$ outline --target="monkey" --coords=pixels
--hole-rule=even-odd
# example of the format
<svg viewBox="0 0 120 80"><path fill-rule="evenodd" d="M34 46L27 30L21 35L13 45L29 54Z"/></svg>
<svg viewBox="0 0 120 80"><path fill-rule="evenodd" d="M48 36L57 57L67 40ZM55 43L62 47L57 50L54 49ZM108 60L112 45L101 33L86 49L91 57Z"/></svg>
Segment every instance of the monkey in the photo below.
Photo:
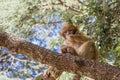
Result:
<svg viewBox="0 0 120 80"><path fill-rule="evenodd" d="M62 36L64 40L64 43L62 45L60 50L61 54L70 53L72 55L85 58L94 60L98 60L98 54L99 54L94 42L91 37L88 36L83 33L84 32L79 31L79 30L78 26L70 24L71 23L66 23L61 29L59 33L61 37ZM73 80L80 80L81 74L76 74L73 78Z"/></svg>
<svg viewBox="0 0 120 80"><path fill-rule="evenodd" d="M69 53L72 55L85 58L94 60L98 60L98 51L93 40L92 39L92 38L84 34L83 32L79 31L79 30L78 26L68 23L66 23L66 24L61 27L63 28L61 28L59 33L60 35L64 40L64 41L60 48L61 48L60 50L60 54L64 54ZM62 71L55 69L57 68L49 67L47 71L45 72L45 76L52 78L54 78L51 80L54 80L63 73L62 72ZM80 80L81 74L76 74L73 78L73 80ZM53 76L51 72L52 70L56 76Z"/></svg>
<svg viewBox="0 0 120 80"><path fill-rule="evenodd" d="M69 53L73 55L75 55L81 57L87 58L89 59L98 60L98 51L93 40L92 39L92 38L84 34L83 32L79 31L79 30L78 26L70 24L71 23L66 23L61 29L59 33L61 37L62 36L64 40L63 46L62 44L60 52L63 53Z"/></svg>

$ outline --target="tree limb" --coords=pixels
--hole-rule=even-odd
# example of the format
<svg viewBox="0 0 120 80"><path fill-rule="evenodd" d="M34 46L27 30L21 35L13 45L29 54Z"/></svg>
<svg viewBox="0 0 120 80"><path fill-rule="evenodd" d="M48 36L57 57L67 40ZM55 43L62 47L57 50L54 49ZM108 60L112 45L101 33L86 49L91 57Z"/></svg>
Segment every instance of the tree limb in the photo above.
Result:
<svg viewBox="0 0 120 80"><path fill-rule="evenodd" d="M15 36L9 34L5 32L0 32L0 46L2 46L6 47L12 51L14 52L21 53L27 55L40 62L57 68L57 69L69 72L77 73L77 74L81 73L86 76L93 78L96 80L119 80L120 78L120 69L113 66L101 63L96 61L85 59L70 55L71 54L56 54L56 53L52 51L36 45L26 41L18 38Z"/></svg>

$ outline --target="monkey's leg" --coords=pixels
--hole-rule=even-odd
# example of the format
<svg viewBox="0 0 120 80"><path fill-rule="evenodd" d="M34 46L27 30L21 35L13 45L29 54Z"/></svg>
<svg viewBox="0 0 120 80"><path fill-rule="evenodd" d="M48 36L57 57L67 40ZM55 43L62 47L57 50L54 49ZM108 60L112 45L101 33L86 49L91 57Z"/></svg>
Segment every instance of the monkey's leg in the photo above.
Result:
<svg viewBox="0 0 120 80"><path fill-rule="evenodd" d="M42 78L44 80L55 80L61 75L63 71L59 70L58 69L53 67L49 67L45 73Z"/></svg>
<svg viewBox="0 0 120 80"><path fill-rule="evenodd" d="M98 56L98 52L96 48L95 43L91 40L89 41L88 41L84 43L79 47L77 51L78 51L78 55L81 57L83 57L89 59L97 60Z"/></svg>
<svg viewBox="0 0 120 80"><path fill-rule="evenodd" d="M79 74L75 74L72 80L80 80L81 75Z"/></svg>

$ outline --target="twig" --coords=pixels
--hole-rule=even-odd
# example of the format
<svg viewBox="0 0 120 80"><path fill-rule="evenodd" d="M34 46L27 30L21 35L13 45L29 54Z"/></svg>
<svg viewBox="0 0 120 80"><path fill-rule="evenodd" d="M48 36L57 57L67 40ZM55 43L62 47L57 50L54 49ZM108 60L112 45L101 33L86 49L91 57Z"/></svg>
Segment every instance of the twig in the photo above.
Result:
<svg viewBox="0 0 120 80"><path fill-rule="evenodd" d="M38 24L53 24L62 23L62 21L57 21L53 22L41 22Z"/></svg>

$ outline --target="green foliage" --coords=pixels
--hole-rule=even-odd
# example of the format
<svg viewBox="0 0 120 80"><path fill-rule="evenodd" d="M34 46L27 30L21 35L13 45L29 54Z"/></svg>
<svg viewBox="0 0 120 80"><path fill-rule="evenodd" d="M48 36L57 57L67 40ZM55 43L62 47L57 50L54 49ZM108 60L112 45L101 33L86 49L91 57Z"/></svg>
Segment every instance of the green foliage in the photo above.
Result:
<svg viewBox="0 0 120 80"><path fill-rule="evenodd" d="M71 80L74 75L70 73L63 72L61 76L59 76L61 77L57 79L59 80Z"/></svg>
<svg viewBox="0 0 120 80"><path fill-rule="evenodd" d="M62 22L71 22L71 23L79 25L81 29L82 30L87 34L89 34L95 41L100 52L100 61L103 62L111 64L119 67L120 65L120 1L118 0L0 0L0 16L0 31L6 31L17 35L21 37L25 38L29 35L29 31L33 25L33 27L37 24L59 24ZM59 43L60 39L52 38L47 40L49 40L48 46L49 44L51 47L52 48ZM57 40L59 41L55 43L52 41ZM51 16L52 18L53 16L54 20L51 20ZM59 18L55 18L56 16ZM37 36L41 36L43 35L39 35ZM48 37L46 36L44 35L44 37Z"/></svg>
<svg viewBox="0 0 120 80"><path fill-rule="evenodd" d="M59 80L72 80L72 79L74 75L75 74L64 72L62 74L58 79ZM80 80L94 80L94 79L86 77L87 76L82 76Z"/></svg>
<svg viewBox="0 0 120 80"><path fill-rule="evenodd" d="M18 78L13 78L11 79L5 76L1 75L0 76L0 80L21 80Z"/></svg>
<svg viewBox="0 0 120 80"><path fill-rule="evenodd" d="M54 47L59 46L61 46L59 45L63 43L63 42L60 37L56 36L58 37L52 37L48 38L47 44L49 49L53 50L54 48ZM57 46L55 46L55 45L56 45Z"/></svg>

